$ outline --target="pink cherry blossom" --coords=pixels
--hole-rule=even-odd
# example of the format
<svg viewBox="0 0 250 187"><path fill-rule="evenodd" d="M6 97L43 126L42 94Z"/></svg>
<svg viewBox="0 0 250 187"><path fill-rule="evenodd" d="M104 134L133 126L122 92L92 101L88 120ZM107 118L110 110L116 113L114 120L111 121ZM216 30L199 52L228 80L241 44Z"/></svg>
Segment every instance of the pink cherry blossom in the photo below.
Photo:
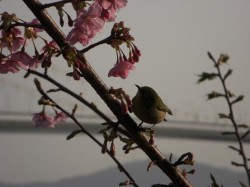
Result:
<svg viewBox="0 0 250 187"><path fill-rule="evenodd" d="M104 24L104 20L100 18L102 8L98 2L96 2L91 5L87 11L85 10L81 10L77 12L77 17L75 21L74 27L69 33L66 38L72 45L78 42L82 44L85 47L96 34L98 32L103 28Z"/></svg>
<svg viewBox="0 0 250 187"><path fill-rule="evenodd" d="M4 57L1 58L0 65L0 73L5 74L9 72L15 73L19 72L19 68L26 70L31 69L36 69L38 66L39 62L34 58L30 57L27 53L21 51L17 51L19 52L13 53L11 54L10 58Z"/></svg>
<svg viewBox="0 0 250 187"><path fill-rule="evenodd" d="M56 115L57 116L53 117L47 114L43 111L39 113L36 113L33 115L33 119L32 120L35 125L35 127L42 127L53 128L60 123L65 121L67 119L67 115L66 114L62 112L56 113Z"/></svg>
<svg viewBox="0 0 250 187"><path fill-rule="evenodd" d="M39 57L39 61L42 65L42 67L50 67L50 66L52 62L51 58L60 52L60 48L59 47L55 41L51 41L49 42L45 41L45 46L42 47L41 51L43 52Z"/></svg>
<svg viewBox="0 0 250 187"><path fill-rule="evenodd" d="M43 30L44 29L40 29L35 27L29 26L31 27L25 27L25 31L24 35L26 39L36 39L38 36L38 32L42 32ZM30 22L27 24L36 25L40 23L36 18L34 19Z"/></svg>
<svg viewBox="0 0 250 187"><path fill-rule="evenodd" d="M36 59L29 56L26 52L19 51L17 52L12 54L11 56L11 60L16 61L16 62L20 68L27 70L28 68L32 69L36 69L38 67L39 63L40 62Z"/></svg>
<svg viewBox="0 0 250 187"><path fill-rule="evenodd" d="M116 14L116 10L117 11L125 6L126 6L127 2L127 0L101 0L100 3L102 7L103 8L101 17L106 21L114 21L116 17L115 12Z"/></svg>
<svg viewBox="0 0 250 187"><path fill-rule="evenodd" d="M38 24L36 25L40 24L39 20L36 18L35 18L29 23L34 24ZM34 31L36 32L40 32L44 31L44 29L36 28L34 26Z"/></svg>
<svg viewBox="0 0 250 187"><path fill-rule="evenodd" d="M45 46L42 47L41 51L50 53L53 52L58 52L60 49L56 42L52 40L53 41L47 42L46 42Z"/></svg>
<svg viewBox="0 0 250 187"><path fill-rule="evenodd" d="M127 78L128 75L130 70L134 70L134 68L135 68L133 64L126 60L121 60L117 62L113 68L109 71L108 76L120 77L124 79Z"/></svg>
<svg viewBox="0 0 250 187"><path fill-rule="evenodd" d="M2 30L1 35L2 36L0 42L1 49L2 48L6 47L12 52L16 52L23 44L24 46L25 39L23 37L17 36L21 34L21 30L15 27L14 27L12 28L6 32Z"/></svg>
<svg viewBox="0 0 250 187"><path fill-rule="evenodd" d="M117 10L122 8L126 6L127 2L127 0L101 0L101 3L104 9L108 9L112 7L117 11Z"/></svg>
<svg viewBox="0 0 250 187"><path fill-rule="evenodd" d="M33 116L32 120L35 125L35 127L43 127L54 128L53 122L54 124L54 118L52 116L48 115L43 111L39 113L35 113Z"/></svg>
<svg viewBox="0 0 250 187"><path fill-rule="evenodd" d="M82 32L80 28L78 26L77 28L73 28L69 33L66 38L67 41L69 41L69 43L73 45L79 42L80 43L84 46L86 46L90 41L90 39L88 35Z"/></svg>
<svg viewBox="0 0 250 187"><path fill-rule="evenodd" d="M9 72L15 73L19 72L19 64L16 63L16 61L13 61L9 59L4 58L6 59L1 59L0 64L0 72L1 74L5 74Z"/></svg>
<svg viewBox="0 0 250 187"><path fill-rule="evenodd" d="M65 122L68 117L64 112L59 112L59 114L58 112L54 118L53 126L54 124L54 126L62 122Z"/></svg>

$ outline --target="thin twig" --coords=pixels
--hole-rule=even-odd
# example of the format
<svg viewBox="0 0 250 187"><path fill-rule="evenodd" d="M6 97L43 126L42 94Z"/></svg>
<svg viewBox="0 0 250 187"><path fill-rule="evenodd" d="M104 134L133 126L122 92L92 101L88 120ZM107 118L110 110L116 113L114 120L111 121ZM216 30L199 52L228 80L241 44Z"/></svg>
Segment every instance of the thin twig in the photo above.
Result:
<svg viewBox="0 0 250 187"><path fill-rule="evenodd" d="M72 2L72 0L62 0L60 1L49 3L44 4L41 6L43 10L44 9L49 8L53 6L57 6L59 4L64 4Z"/></svg>
<svg viewBox="0 0 250 187"><path fill-rule="evenodd" d="M36 28L43 29L43 26L41 24L37 24L27 23L16 22L8 26L8 29L10 29L17 26L30 27ZM4 24L0 25L0 30L3 29L4 25L2 25Z"/></svg>
<svg viewBox="0 0 250 187"><path fill-rule="evenodd" d="M93 44L92 44L85 48L79 51L79 52L84 54L86 52L99 45L104 44L108 42L109 42L109 40L113 37L110 36L106 38Z"/></svg>

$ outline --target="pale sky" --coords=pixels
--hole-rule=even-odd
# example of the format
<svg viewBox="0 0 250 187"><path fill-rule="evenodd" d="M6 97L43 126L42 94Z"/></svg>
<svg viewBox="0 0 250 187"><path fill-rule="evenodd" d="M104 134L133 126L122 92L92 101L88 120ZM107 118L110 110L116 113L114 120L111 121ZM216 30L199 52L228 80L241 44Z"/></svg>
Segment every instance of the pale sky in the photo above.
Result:
<svg viewBox="0 0 250 187"><path fill-rule="evenodd" d="M174 0L159 0L155 1L143 0L138 0L134 1L130 0L127 6L121 10L117 15L117 21L124 21L126 26L131 27L131 33L135 38L135 43L142 52L142 56L134 71L125 80L118 78L108 78L107 74L110 68L112 68L115 62L115 52L111 47L103 45L96 48L86 54L88 60L108 86L112 86L116 88L121 87L132 97L136 92L136 88L134 84L151 86L155 89L172 110L175 115L170 119L198 119L198 120L214 122L218 121L217 113L222 112L227 112L227 108L224 104L224 101L220 99L209 102L205 102L205 95L212 90L220 90L221 88L217 81L209 82L197 85L197 75L204 71L213 71L212 64L206 55L208 50L217 58L220 53L226 53L230 55L229 66L224 67L234 69L233 74L229 80L228 84L230 89L237 94L241 94L245 95L245 101L235 106L236 113L240 122L250 122L248 107L250 103L250 87L248 82L249 78L248 72L250 68L249 62L250 50L250 25L249 21L250 11L250 2L245 0L233 1L235 0ZM20 111L37 112L41 108L36 106L36 101L39 97L36 93L31 77L28 81L21 78L25 73L22 71L18 74L0 75L1 88L0 93L0 111ZM70 88L79 92L81 91L89 101L93 101L102 108L109 114L107 109L103 103L88 84L82 80L76 83L68 78L64 78L64 74L69 71L64 60L55 59L54 67L52 68L53 76L58 74L60 79ZM0 12L7 11L16 13L21 18L28 21L32 20L33 16L29 10L24 6L22 1L14 1L1 0ZM102 33L95 38L93 42L108 36L113 23L105 25ZM59 96L58 99L71 108L74 104L63 96ZM56 14L55 21L60 20ZM66 34L69 29L64 29ZM73 18L74 13L70 12Z"/></svg>

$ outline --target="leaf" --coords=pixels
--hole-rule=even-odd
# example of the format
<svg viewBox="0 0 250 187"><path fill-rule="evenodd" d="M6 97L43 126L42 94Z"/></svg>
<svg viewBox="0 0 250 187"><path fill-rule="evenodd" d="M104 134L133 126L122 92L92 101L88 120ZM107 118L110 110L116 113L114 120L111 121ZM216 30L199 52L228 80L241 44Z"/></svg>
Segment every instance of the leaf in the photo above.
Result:
<svg viewBox="0 0 250 187"><path fill-rule="evenodd" d="M207 52L209 58L215 63L216 63L216 61L210 52Z"/></svg>
<svg viewBox="0 0 250 187"><path fill-rule="evenodd" d="M243 100L244 99L244 95L239 95L241 96L238 96L235 100L230 103L233 104L234 104Z"/></svg>
<svg viewBox="0 0 250 187"><path fill-rule="evenodd" d="M219 93L215 91L210 92L212 93L207 94L207 98L208 100L213 99L219 97L226 96L223 94Z"/></svg>
<svg viewBox="0 0 250 187"><path fill-rule="evenodd" d="M211 186L214 187L219 187L219 185L217 183L215 178L212 173L210 173L210 177L212 181L212 182Z"/></svg>
<svg viewBox="0 0 250 187"><path fill-rule="evenodd" d="M233 70L231 69L229 69L225 75L224 78L225 81L227 77L231 75Z"/></svg>
<svg viewBox="0 0 250 187"><path fill-rule="evenodd" d="M67 140L69 140L76 136L78 134L82 132L81 130L73 130L75 131L71 132L72 133L68 135L66 139Z"/></svg>
<svg viewBox="0 0 250 187"><path fill-rule="evenodd" d="M241 128L248 128L248 125L244 124L239 124L238 127Z"/></svg>
<svg viewBox="0 0 250 187"><path fill-rule="evenodd" d="M230 117L227 115L222 113L217 114L220 116L218 117L222 119L223 118L229 119Z"/></svg>
<svg viewBox="0 0 250 187"><path fill-rule="evenodd" d="M236 163L238 162L231 161L231 164L238 167L243 167L244 165L245 164Z"/></svg>
<svg viewBox="0 0 250 187"><path fill-rule="evenodd" d="M250 133L250 129L248 129L241 137L241 139L243 139L249 135Z"/></svg>
<svg viewBox="0 0 250 187"><path fill-rule="evenodd" d="M235 151L239 152L240 155L241 151L241 150L233 146L228 146L229 148Z"/></svg>
<svg viewBox="0 0 250 187"><path fill-rule="evenodd" d="M221 132L222 135L235 135L237 133L233 132L225 131L227 132Z"/></svg>
<svg viewBox="0 0 250 187"><path fill-rule="evenodd" d="M243 187L247 187L243 182L239 181L240 185Z"/></svg>
<svg viewBox="0 0 250 187"><path fill-rule="evenodd" d="M201 72L203 73L197 76L200 77L197 82L198 83L204 82L204 81L208 80L212 80L216 78L217 76L218 78L218 74L217 73L213 73Z"/></svg>
<svg viewBox="0 0 250 187"><path fill-rule="evenodd" d="M62 89L59 88L57 89L50 89L46 92L48 93L61 91L60 90Z"/></svg>

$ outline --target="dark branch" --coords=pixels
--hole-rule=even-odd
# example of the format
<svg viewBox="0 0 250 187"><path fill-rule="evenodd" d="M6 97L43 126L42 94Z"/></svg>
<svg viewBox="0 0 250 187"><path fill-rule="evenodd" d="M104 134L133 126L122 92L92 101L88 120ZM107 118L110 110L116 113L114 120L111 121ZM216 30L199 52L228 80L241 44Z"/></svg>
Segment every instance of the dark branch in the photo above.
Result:
<svg viewBox="0 0 250 187"><path fill-rule="evenodd" d="M60 110L68 116L81 130L81 131L94 141L98 146L102 148L103 146L104 145L100 142L90 133L81 125L76 118L65 110L47 95L43 90L40 84L37 79L35 79L36 85L39 92L44 98L49 100L53 103L53 107L54 107ZM108 154L113 160L117 165L120 170L125 173L127 177L131 180L133 185L136 187L138 187L138 186L133 178L126 170L123 166L115 157L109 150L106 150L106 151Z"/></svg>

